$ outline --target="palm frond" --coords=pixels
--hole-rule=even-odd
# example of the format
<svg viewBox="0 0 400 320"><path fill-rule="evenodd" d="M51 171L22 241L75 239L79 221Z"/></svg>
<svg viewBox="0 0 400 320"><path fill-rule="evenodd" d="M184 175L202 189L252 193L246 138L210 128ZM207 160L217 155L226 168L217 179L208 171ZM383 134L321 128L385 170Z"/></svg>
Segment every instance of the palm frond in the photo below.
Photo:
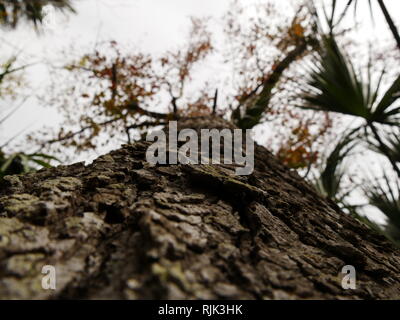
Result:
<svg viewBox="0 0 400 320"><path fill-rule="evenodd" d="M395 118L394 123L399 119L400 107L392 108L393 104L400 98L400 76L395 79L393 83L390 87L385 93L380 101L377 105L374 111L373 118L370 120L383 123L387 122L393 122L391 118Z"/></svg>
<svg viewBox="0 0 400 320"><path fill-rule="evenodd" d="M395 23L394 22L388 9L385 4L383 0L379 0L375 1L377 2L381 10L390 29L399 49L400 49L400 35ZM336 21L335 26L339 24L343 19L347 13L352 4L354 8L354 17L355 19L358 9L359 0L349 0L347 5L345 9L343 11L338 20ZM372 0L368 0L369 9L370 11L371 19L374 23L374 16L373 11ZM336 7L336 0L332 0L332 7ZM365 0L361 1L365 3ZM331 30L333 30L333 27L331 27Z"/></svg>
<svg viewBox="0 0 400 320"><path fill-rule="evenodd" d="M353 4L354 12L354 16L356 16L358 9L359 1L357 0L349 0L339 19L337 23L340 23L351 7ZM371 18L371 20L374 20L374 16L372 6L372 0L368 0L368 4ZM364 0L362 1L365 2Z"/></svg>
<svg viewBox="0 0 400 320"><path fill-rule="evenodd" d="M25 20L33 23L35 27L42 23L44 18L44 8L49 5L61 10L66 11L75 12L71 4L70 0L0 0L0 25L8 27L15 28L20 21Z"/></svg>
<svg viewBox="0 0 400 320"><path fill-rule="evenodd" d="M6 175L19 174L34 171L39 168L45 167L47 168L52 167L51 161L55 161L60 162L60 160L55 157L48 155L40 153L27 154L23 153L15 153L7 156L0 152L0 179Z"/></svg>
<svg viewBox="0 0 400 320"><path fill-rule="evenodd" d="M400 229L400 185L399 181L391 182L386 173L383 178L383 183L379 183L378 181L370 182L368 186L364 186L363 190L368 199L370 204L375 207L379 209L388 219L388 223L391 224Z"/></svg>
<svg viewBox="0 0 400 320"><path fill-rule="evenodd" d="M370 138L368 142L369 144L369 148L374 151L383 155L384 156L388 157L388 156L395 161L395 162L400 163L400 136L394 132L389 133L391 134L386 135L385 140L385 142L386 148L382 148L384 147L377 141Z"/></svg>
<svg viewBox="0 0 400 320"><path fill-rule="evenodd" d="M351 134L346 136L341 140L338 143L330 154L327 158L323 168L318 178L314 180L314 184L318 192L323 195L333 200L342 201L346 194L342 189L342 185L343 179L345 173L342 164L344 159L348 156L350 151L352 150L356 143L353 136Z"/></svg>
<svg viewBox="0 0 400 320"><path fill-rule="evenodd" d="M323 37L322 52L318 55L316 63L311 71L310 78L307 85L303 90L302 98L307 102L304 108L334 112L363 118L368 122L375 122L393 125L397 124L400 116L400 108L393 106L394 102L400 97L400 76L396 79L390 87L384 94L382 99L378 102L382 81L385 71L381 72L377 85L373 88L371 70L369 65L366 82L364 80L361 72L357 72L351 61L342 51L339 47L333 35L328 35Z"/></svg>

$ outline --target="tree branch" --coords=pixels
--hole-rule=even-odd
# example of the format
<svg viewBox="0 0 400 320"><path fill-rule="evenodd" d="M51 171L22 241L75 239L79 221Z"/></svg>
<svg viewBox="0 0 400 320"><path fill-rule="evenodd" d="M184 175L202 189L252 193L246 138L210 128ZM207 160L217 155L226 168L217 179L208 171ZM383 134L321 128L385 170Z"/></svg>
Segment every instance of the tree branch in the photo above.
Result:
<svg viewBox="0 0 400 320"><path fill-rule="evenodd" d="M170 114L155 112L147 110L146 110L140 107L136 102L132 102L127 105L128 109L132 110L130 111L135 111L143 115L144 115L157 119L167 119L169 115Z"/></svg>
<svg viewBox="0 0 400 320"><path fill-rule="evenodd" d="M43 146L51 144L55 143L60 142L71 139L77 135L82 133L94 127L91 125L87 126L86 126L75 132L71 133L59 138L46 141L41 144L41 147L45 147ZM114 118L97 124L95 125L102 126L121 120L121 118Z"/></svg>
<svg viewBox="0 0 400 320"><path fill-rule="evenodd" d="M250 129L259 123L263 113L265 112L269 105L270 100L272 96L272 91L279 81L283 73L291 64L293 62L306 51L307 45L307 41L302 41L296 48L289 52L285 58L278 63L270 75L265 80L262 84L257 87L257 91L262 86L262 90L257 96L255 91L250 95L248 97L245 102L245 112L243 116L236 121L239 128L246 129Z"/></svg>
<svg viewBox="0 0 400 320"><path fill-rule="evenodd" d="M127 131L134 129L138 129L140 128L153 126L164 125L168 123L165 121L144 121L144 122L136 124L131 125L127 127Z"/></svg>

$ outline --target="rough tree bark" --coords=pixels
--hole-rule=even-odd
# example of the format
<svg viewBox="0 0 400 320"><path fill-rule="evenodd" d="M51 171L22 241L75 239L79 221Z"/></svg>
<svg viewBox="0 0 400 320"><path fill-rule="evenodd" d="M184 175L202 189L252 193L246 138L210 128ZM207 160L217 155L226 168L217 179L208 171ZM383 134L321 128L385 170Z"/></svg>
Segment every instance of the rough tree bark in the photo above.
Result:
<svg viewBox="0 0 400 320"><path fill-rule="evenodd" d="M342 213L334 203L322 198L294 172L281 165L264 147L256 146L255 171L251 176L235 176L232 167L221 165L168 165L151 167L145 160L145 151L150 143L138 142L102 156L88 166L81 163L49 169L21 176L7 176L0 191L0 298L58 298L79 298L134 299L141 298L192 299L224 298L273 299L400 298L400 252L383 238L354 219ZM41 289L42 269L43 265L55 265L57 273L57 287L55 291ZM355 266L357 273L357 290L345 290L341 288L342 267L349 264ZM218 120L216 124L208 119L203 119L209 127L226 127L226 123ZM200 120L195 120L196 125L205 126Z"/></svg>

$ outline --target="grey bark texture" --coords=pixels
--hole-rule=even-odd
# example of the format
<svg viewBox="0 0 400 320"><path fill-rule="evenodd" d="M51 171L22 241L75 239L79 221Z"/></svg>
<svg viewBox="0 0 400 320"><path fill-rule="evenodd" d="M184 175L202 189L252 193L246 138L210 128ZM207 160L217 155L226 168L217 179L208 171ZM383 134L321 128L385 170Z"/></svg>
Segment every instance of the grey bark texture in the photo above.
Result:
<svg viewBox="0 0 400 320"><path fill-rule="evenodd" d="M141 141L102 156L86 167L83 163L47 169L20 176L7 176L0 190L0 299L10 299L230 299L400 299L400 252L383 237L342 212L334 203L322 198L294 172L281 165L264 147L256 146L255 159L255 170L251 176L235 176L233 167L225 165L173 165L151 166L146 162L145 153L149 143ZM357 290L344 290L341 285L343 275L341 271L344 265L353 265L357 272ZM43 265L52 265L56 267L57 290L44 290L41 285ZM227 122L196 119L182 127L227 127Z"/></svg>

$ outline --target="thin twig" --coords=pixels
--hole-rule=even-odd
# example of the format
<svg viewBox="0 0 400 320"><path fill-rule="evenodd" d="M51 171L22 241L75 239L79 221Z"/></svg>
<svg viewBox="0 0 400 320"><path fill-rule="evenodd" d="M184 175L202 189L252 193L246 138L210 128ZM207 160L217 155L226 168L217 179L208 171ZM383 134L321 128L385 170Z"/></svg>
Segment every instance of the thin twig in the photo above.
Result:
<svg viewBox="0 0 400 320"><path fill-rule="evenodd" d="M218 87L215 92L213 104L212 113L214 116L216 113L218 101Z"/></svg>

